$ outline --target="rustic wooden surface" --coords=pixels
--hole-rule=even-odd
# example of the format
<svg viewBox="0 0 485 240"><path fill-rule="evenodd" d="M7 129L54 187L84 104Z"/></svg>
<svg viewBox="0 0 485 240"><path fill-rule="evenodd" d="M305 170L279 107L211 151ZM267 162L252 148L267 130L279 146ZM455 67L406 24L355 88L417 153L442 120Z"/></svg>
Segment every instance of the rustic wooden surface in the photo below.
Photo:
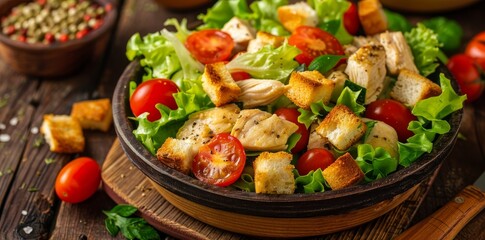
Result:
<svg viewBox="0 0 485 240"><path fill-rule="evenodd" d="M77 155L56 154L49 152L47 145L36 146L41 134L30 131L40 126L44 113L68 114L74 101L104 97L111 97L117 79L128 62L124 54L126 42L135 31L144 34L161 29L165 19L173 17L180 18L186 17L190 23L203 8L184 12L172 12L159 6L153 0L134 0L114 1L120 10L120 16L110 42L105 48L99 50L99 55L79 72L70 76L57 79L46 79L34 78L15 73L0 59L0 134L8 134L11 138L9 142L0 142L0 239L109 239L110 237L104 227L104 216L101 211L112 207L116 204L100 189L92 198L82 204L68 204L60 202L56 197L53 190L56 175L61 167ZM444 163L435 181L410 224L415 224L442 206L463 188L472 183L485 169L485 95L478 101L466 107L461 133L463 137L458 140L454 150ZM485 20L483 16L485 1L480 2L468 8L441 14L461 22L465 32L463 42L470 40L473 35L485 29ZM107 133L86 130L87 147L82 155L92 157L102 163L115 138L114 129ZM458 234L457 239L485 239L485 212L481 212ZM405 15L415 22L433 15ZM28 234L22 230L27 226L33 227L33 231ZM47 158L54 159L55 163L45 164ZM350 238L359 238L362 236L346 235Z"/></svg>

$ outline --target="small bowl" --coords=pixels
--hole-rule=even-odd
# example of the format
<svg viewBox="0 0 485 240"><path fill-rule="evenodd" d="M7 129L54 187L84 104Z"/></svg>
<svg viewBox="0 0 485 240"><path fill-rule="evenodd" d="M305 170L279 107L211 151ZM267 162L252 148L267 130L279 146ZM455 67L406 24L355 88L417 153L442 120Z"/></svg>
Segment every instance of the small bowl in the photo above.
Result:
<svg viewBox="0 0 485 240"><path fill-rule="evenodd" d="M267 237L295 237L312 236L326 234L354 227L374 219L393 209L410 196L419 184L430 176L450 153L454 145L463 114L462 110L453 113L448 120L451 126L450 132L440 136L436 139L432 152L424 155L409 167L397 171L384 178L365 184L357 185L338 190L327 191L322 193L281 195L256 194L207 184L168 167L156 159L133 135L134 123L127 118L132 115L129 105L129 81L134 80L140 80L143 71L138 62L134 61L128 65L118 82L113 97L113 112L115 129L123 149L130 160L147 176L154 182L154 186L165 199L187 214L208 224L231 231L251 235ZM444 72L447 77L451 79L454 88L458 90L457 83L451 77L445 66L441 65L437 72ZM439 75L435 73L429 78L437 79Z"/></svg>
<svg viewBox="0 0 485 240"><path fill-rule="evenodd" d="M0 57L17 72L28 75L40 77L55 77L67 75L79 69L87 62L91 59L98 47L103 45L109 40L110 31L114 25L118 11L113 6L112 10L108 11L104 17L104 22L101 27L88 33L85 37L68 41L63 43L43 44L30 44L14 40L3 34L0 34ZM12 8L22 3L33 2L28 0L11 0L0 3L0 16L4 16L8 14ZM95 2L103 6L107 4L114 4L110 0L96 0Z"/></svg>

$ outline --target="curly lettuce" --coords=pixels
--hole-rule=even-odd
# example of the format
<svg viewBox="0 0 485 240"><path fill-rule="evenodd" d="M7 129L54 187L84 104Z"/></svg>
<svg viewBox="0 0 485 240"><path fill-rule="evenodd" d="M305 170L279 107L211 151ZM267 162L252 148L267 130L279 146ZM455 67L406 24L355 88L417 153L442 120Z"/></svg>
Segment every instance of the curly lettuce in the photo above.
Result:
<svg viewBox="0 0 485 240"><path fill-rule="evenodd" d="M322 171L321 169L318 169L314 171L310 171L307 175L300 176L297 170L294 170L294 174L296 187L295 192L300 193L308 193L323 192L327 189L329 189L325 180L323 176Z"/></svg>
<svg viewBox="0 0 485 240"><path fill-rule="evenodd" d="M246 0L231 0L229 1L217 1L214 6L208 9L206 14L202 14L198 15L198 19L203 21L203 24L198 29L221 29L224 25L227 22L234 16L238 17L242 19L247 19L251 18L252 13L251 13Z"/></svg>
<svg viewBox="0 0 485 240"><path fill-rule="evenodd" d="M438 61L438 57L440 53L440 49L441 45L435 32L419 22L416 27L405 33L405 37L407 42L411 49L414 57L414 61L419 71L423 76L427 76L435 71L439 64Z"/></svg>
<svg viewBox="0 0 485 240"><path fill-rule="evenodd" d="M397 159L392 157L384 148L378 147L374 149L372 145L368 144L362 144L357 146L357 156L356 161L359 166L364 173L366 182L370 182L384 177L393 172L397 170L398 163Z"/></svg>
<svg viewBox="0 0 485 240"><path fill-rule="evenodd" d="M253 12L251 19L252 19L251 23L257 30L267 32L279 36L285 36L290 34L283 26L278 19L276 9L281 6L287 5L289 0L261 0L259 1L255 1L251 3L250 8Z"/></svg>
<svg viewBox="0 0 485 240"><path fill-rule="evenodd" d="M430 153L433 147L433 142L437 134L444 134L450 131L451 127L445 119L447 116L456 111L463 108L463 104L466 99L466 95L459 95L456 93L451 85L450 81L442 72L440 75L440 83L442 91L440 95L419 101L414 107L412 111L413 114L418 117L418 121L412 121L408 127L415 135L408 139L406 143L398 143L399 155L399 164L406 167L417 160L425 152Z"/></svg>

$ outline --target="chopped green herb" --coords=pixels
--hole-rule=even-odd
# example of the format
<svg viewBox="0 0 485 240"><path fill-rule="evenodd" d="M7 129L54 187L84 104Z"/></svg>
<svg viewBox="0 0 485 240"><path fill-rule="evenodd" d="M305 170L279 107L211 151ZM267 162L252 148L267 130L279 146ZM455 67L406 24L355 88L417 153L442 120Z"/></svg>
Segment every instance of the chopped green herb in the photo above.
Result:
<svg viewBox="0 0 485 240"><path fill-rule="evenodd" d="M4 98L0 98L0 108L1 108L7 105L8 101L8 98L6 97L2 97Z"/></svg>
<svg viewBox="0 0 485 240"><path fill-rule="evenodd" d="M45 161L46 164L48 165L56 162L57 160L53 158L46 158Z"/></svg>
<svg viewBox="0 0 485 240"><path fill-rule="evenodd" d="M30 187L26 190L29 192L37 192L38 190L38 188L34 187Z"/></svg>
<svg viewBox="0 0 485 240"><path fill-rule="evenodd" d="M1 170L0 172L0 177L4 176L3 175L3 172Z"/></svg>
<svg viewBox="0 0 485 240"><path fill-rule="evenodd" d="M142 218L134 217L129 217L137 211L136 207L129 205L118 205L108 211L102 211L107 217L105 220L105 225L107 230L111 236L115 237L120 231L125 238L130 239L150 240L153 239L161 239L157 231L151 226Z"/></svg>
<svg viewBox="0 0 485 240"><path fill-rule="evenodd" d="M38 137L34 140L33 146L37 148L43 145L44 141L44 138L40 136Z"/></svg>

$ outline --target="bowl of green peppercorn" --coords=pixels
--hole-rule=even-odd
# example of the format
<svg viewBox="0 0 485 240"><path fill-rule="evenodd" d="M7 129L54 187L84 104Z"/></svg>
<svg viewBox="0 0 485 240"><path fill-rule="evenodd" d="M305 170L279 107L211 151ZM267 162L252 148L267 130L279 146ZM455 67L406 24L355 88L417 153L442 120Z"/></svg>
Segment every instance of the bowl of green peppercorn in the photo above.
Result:
<svg viewBox="0 0 485 240"><path fill-rule="evenodd" d="M78 70L93 57L95 52L109 40L109 36L117 15L117 11L110 0L11 0L0 3L1 28L0 39L0 58L17 72L35 77L56 77L68 75Z"/></svg>

